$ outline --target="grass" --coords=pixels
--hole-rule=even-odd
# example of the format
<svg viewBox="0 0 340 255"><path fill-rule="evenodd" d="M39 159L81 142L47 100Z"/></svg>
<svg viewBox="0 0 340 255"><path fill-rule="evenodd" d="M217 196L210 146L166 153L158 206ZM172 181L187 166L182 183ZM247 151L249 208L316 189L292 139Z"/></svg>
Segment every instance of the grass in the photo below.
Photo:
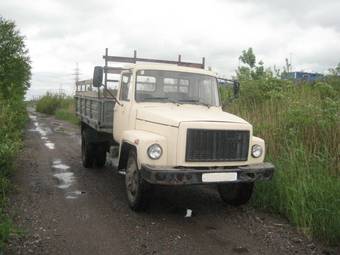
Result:
<svg viewBox="0 0 340 255"><path fill-rule="evenodd" d="M57 119L64 120L76 125L79 124L79 120L76 116L75 114L74 103L74 99L71 97L57 95L55 94L47 93L47 94L40 98L37 102L36 106L36 110L39 112L45 113L46 114L55 115Z"/></svg>
<svg viewBox="0 0 340 255"><path fill-rule="evenodd" d="M22 146L22 130L27 120L27 116L24 103L19 100L5 100L0 98L0 121L1 125L0 132L0 252L4 247L10 235L16 233L16 231L8 216L4 211L6 204L8 203L7 196L12 187L10 183L9 179L13 172L15 158L17 154Z"/></svg>
<svg viewBox="0 0 340 255"><path fill-rule="evenodd" d="M324 241L330 244L339 244L340 239L340 115L340 79L334 79L312 84L295 84L291 82L270 78L257 81L241 81L241 94L240 98L227 105L226 110L234 113L248 120L254 127L254 134L265 139L267 148L267 160L273 162L276 167L275 177L271 182L258 184L252 202L254 206L276 212L288 218L290 222L307 235Z"/></svg>

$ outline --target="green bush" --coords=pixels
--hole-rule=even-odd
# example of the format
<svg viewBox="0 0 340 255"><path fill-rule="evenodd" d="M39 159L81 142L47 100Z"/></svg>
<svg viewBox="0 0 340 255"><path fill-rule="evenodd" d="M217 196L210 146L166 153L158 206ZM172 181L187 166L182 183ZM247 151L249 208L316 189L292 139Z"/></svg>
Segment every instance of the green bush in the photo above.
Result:
<svg viewBox="0 0 340 255"><path fill-rule="evenodd" d="M11 186L8 178L13 171L13 163L18 152L21 146L22 138L22 130L27 119L26 112L26 107L23 101L25 93L29 87L29 83L31 72L30 61L23 37L16 28L14 22L6 20L0 16L0 254L9 236L14 230L10 220L4 212L4 208L6 204L6 198Z"/></svg>
<svg viewBox="0 0 340 255"><path fill-rule="evenodd" d="M321 99L330 98L334 98L338 95L336 89L335 91L334 87L329 84L325 82L318 82L315 84L315 88L319 91Z"/></svg>
<svg viewBox="0 0 340 255"><path fill-rule="evenodd" d="M240 98L229 105L226 110L241 116L254 125L254 134L265 139L267 150L267 160L273 162L277 168L273 181L265 183L258 183L252 202L256 206L277 212L285 216L304 233L323 240L331 244L338 244L340 240L340 157L340 91L335 88L340 86L340 79L332 78L332 84L326 81L313 84L294 84L290 81L280 80L273 78L269 79L241 81L241 89Z"/></svg>
<svg viewBox="0 0 340 255"><path fill-rule="evenodd" d="M43 113L53 115L55 115L57 119L65 120L73 124L79 124L79 121L75 114L74 104L74 100L72 97L54 94L48 93L42 97L37 101L36 108L37 111Z"/></svg>
<svg viewBox="0 0 340 255"><path fill-rule="evenodd" d="M58 119L67 121L73 124L78 125L80 123L78 118L76 116L73 110L65 109L61 108L63 109L58 109L55 113L56 118Z"/></svg>
<svg viewBox="0 0 340 255"><path fill-rule="evenodd" d="M11 222L7 216L0 210L0 253L1 255L1 252L4 247L5 243L7 240L9 236L13 231L13 227Z"/></svg>
<svg viewBox="0 0 340 255"><path fill-rule="evenodd" d="M7 195L11 187L8 177L13 173L13 163L18 152L22 145L22 129L27 119L27 115L25 109L25 105L20 101L11 101L0 99L0 121L1 125L0 132L0 221L0 251L4 246L5 242L9 236L9 234L13 232L13 227L8 218L3 212L3 208L7 201Z"/></svg>
<svg viewBox="0 0 340 255"><path fill-rule="evenodd" d="M37 111L42 113L49 114L53 115L56 111L57 109L61 107L63 98L63 96L56 95L50 94L52 93L47 93L46 95L40 98L37 102L36 109Z"/></svg>

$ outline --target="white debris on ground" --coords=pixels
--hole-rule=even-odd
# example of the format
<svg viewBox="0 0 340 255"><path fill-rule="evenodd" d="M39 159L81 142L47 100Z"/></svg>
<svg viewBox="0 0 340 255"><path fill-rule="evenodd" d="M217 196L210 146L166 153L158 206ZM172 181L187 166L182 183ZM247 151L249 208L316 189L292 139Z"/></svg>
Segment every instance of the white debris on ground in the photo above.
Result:
<svg viewBox="0 0 340 255"><path fill-rule="evenodd" d="M122 170L120 170L117 172L121 175L126 175L126 172Z"/></svg>
<svg viewBox="0 0 340 255"><path fill-rule="evenodd" d="M191 209L187 209L186 212L185 218L186 217L187 218L192 217L192 210Z"/></svg>

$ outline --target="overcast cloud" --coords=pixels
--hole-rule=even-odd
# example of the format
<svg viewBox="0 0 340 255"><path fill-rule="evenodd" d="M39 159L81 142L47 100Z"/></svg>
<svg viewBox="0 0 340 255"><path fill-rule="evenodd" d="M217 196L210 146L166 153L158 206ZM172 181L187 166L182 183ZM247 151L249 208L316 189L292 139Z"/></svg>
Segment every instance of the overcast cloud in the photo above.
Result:
<svg viewBox="0 0 340 255"><path fill-rule="evenodd" d="M206 57L208 65L221 74L231 76L238 65L238 57L242 50L252 46L258 58L264 61L266 67L283 67L285 57L292 56L293 68L299 70L322 72L340 62L340 1L336 0L317 1L313 0L289 1L251 0L204 0L173 0L169 1L151 0L136 1L122 0L84 0L80 1L62 0L1 0L0 5L0 16L14 20L26 38L26 43L29 49L33 67L32 87L28 93L29 97L43 94L48 90L55 91L61 87L71 93L73 87L75 62L79 63L81 78L90 78L94 65L103 64L102 57L105 48L108 46L110 54L132 56L134 48L140 57L176 59L178 54L182 54L182 59L189 61L200 61L202 56Z"/></svg>

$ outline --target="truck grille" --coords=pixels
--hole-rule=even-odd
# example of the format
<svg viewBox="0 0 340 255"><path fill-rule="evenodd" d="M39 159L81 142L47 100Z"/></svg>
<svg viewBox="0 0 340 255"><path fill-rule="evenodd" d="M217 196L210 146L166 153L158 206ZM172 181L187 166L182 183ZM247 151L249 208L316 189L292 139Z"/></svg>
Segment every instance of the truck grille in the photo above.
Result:
<svg viewBox="0 0 340 255"><path fill-rule="evenodd" d="M237 130L218 130L196 129L187 129L186 154L186 162L211 162L234 161L246 161L248 156L249 142L249 131Z"/></svg>

